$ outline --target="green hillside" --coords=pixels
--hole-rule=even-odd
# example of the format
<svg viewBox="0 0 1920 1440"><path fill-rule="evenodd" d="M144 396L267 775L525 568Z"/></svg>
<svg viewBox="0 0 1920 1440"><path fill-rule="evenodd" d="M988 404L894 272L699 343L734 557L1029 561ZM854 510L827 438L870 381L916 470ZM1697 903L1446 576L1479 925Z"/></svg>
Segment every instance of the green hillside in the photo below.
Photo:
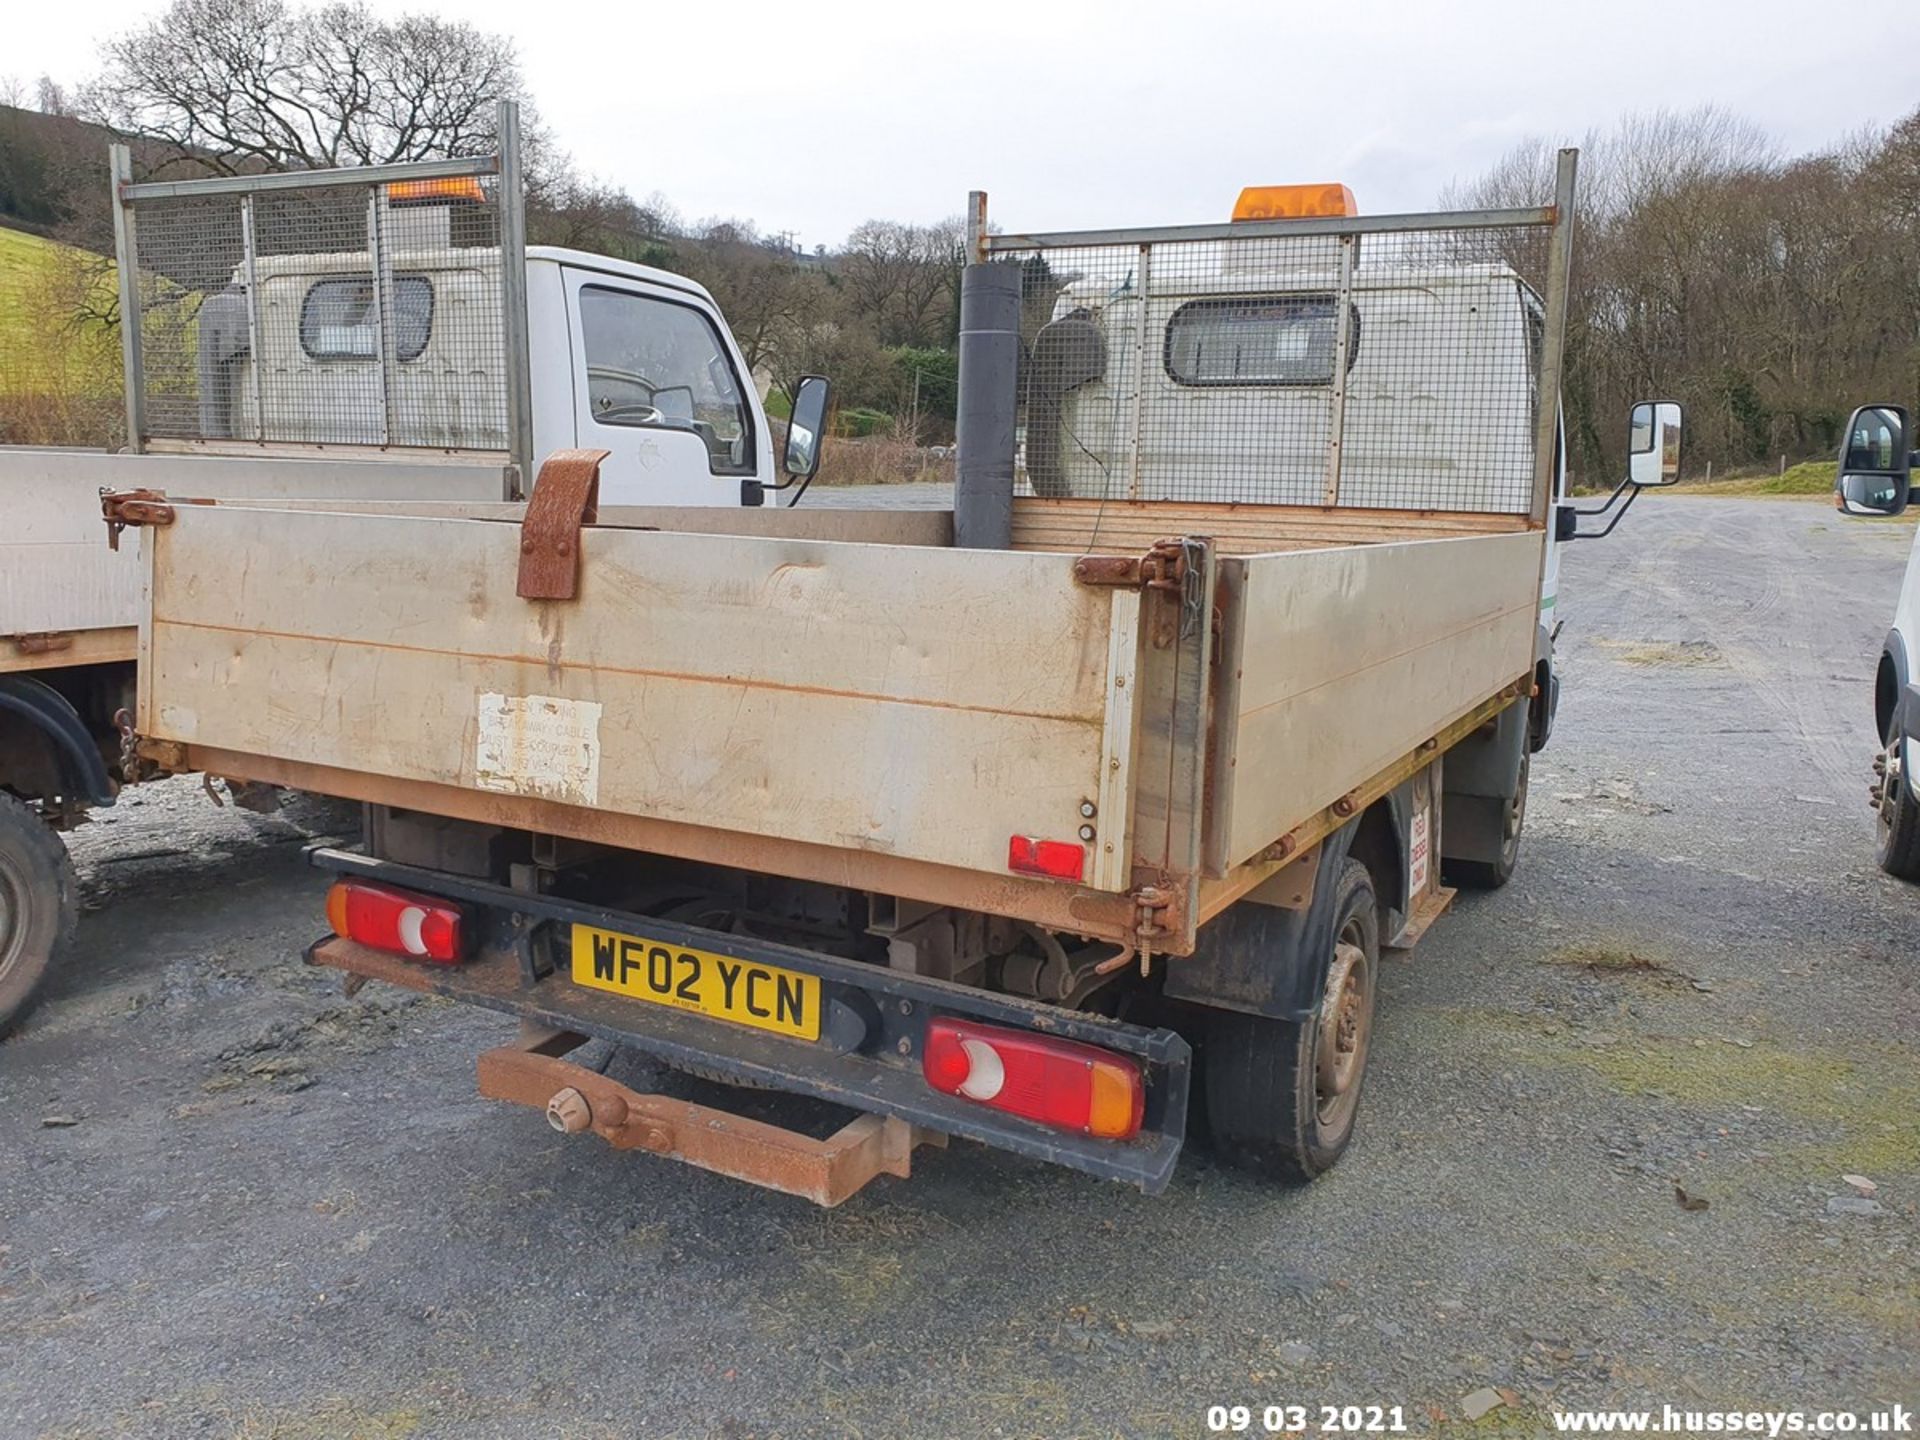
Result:
<svg viewBox="0 0 1920 1440"><path fill-rule="evenodd" d="M122 378L118 334L108 318L114 313L115 269L109 260L26 232L0 228L0 440L19 443L113 444Z"/></svg>

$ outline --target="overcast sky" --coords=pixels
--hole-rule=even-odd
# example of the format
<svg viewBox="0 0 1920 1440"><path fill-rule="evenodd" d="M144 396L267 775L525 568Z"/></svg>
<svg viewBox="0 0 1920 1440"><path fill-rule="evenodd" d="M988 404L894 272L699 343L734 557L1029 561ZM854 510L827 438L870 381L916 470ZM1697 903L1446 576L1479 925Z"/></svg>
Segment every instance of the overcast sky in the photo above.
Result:
<svg viewBox="0 0 1920 1440"><path fill-rule="evenodd" d="M1429 208L1444 184L1473 174L1529 134L1570 141L1630 110L1718 103L1761 124L1790 152L1819 148L1865 125L1889 123L1920 105L1920 41L1915 0L1487 0L1133 4L1029 0L976 8L898 0L763 4L756 0L602 3L585 0L370 0L381 13L428 9L510 34L519 44L531 92L546 121L583 168L643 196L661 191L686 217L743 216L812 244L836 244L865 217L929 220L960 211L969 188L986 188L995 222L1014 230L1223 220L1242 184L1343 180L1370 214ZM94 69L97 42L165 8L136 0L95 0L74 8L15 0L0 45L0 76L80 81Z"/></svg>

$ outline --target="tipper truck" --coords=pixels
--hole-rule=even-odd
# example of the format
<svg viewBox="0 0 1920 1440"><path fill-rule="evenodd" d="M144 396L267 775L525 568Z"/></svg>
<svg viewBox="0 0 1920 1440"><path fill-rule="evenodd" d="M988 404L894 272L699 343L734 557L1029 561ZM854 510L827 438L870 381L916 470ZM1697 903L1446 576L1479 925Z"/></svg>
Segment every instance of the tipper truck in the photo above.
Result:
<svg viewBox="0 0 1920 1440"><path fill-rule="evenodd" d="M908 1175L917 1145L958 1137L1159 1191L1200 1111L1222 1156L1264 1176L1304 1180L1335 1164L1354 1136L1385 947L1411 945L1461 885L1498 886L1514 873L1531 752L1546 742L1555 710L1556 544L1583 532L1565 493L1557 400L1575 170L1567 151L1548 204L1489 212L1362 217L1342 186L1251 189L1225 224L1050 234L993 233L975 195L962 285L958 480L953 511L683 508L607 503L607 446L589 441L543 456L528 502L303 503L108 496L108 519L143 531L136 751L147 763L356 798L369 808L365 845L312 852L330 882L311 963L452 998L520 1022L477 1066L483 1094L539 1108L551 1124L835 1205L879 1174ZM626 1084L574 1055L589 1040L611 1042L718 1083L692 1097ZM1678 476L1679 407L1638 405L1626 492ZM732 1101L749 1089L785 1091L836 1107L831 1128ZM781 468L806 469L822 417L796 411Z"/></svg>

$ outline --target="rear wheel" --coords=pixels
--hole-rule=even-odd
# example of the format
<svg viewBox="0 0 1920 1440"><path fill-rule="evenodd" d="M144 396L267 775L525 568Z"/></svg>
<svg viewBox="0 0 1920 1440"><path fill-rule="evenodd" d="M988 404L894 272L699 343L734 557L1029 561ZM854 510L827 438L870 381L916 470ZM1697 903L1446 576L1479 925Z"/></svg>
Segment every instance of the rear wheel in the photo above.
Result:
<svg viewBox="0 0 1920 1440"><path fill-rule="evenodd" d="M1444 863L1445 877L1449 883L1468 889L1491 890L1504 886L1515 874L1526 809L1530 769L1530 753L1523 753L1515 790L1501 805L1501 844L1498 858L1491 860L1450 859Z"/></svg>
<svg viewBox="0 0 1920 1440"><path fill-rule="evenodd" d="M1911 783L1905 772L1905 738L1897 722L1890 735L1887 748L1876 762L1877 778L1873 793L1878 822L1876 857L1882 868L1890 874L1907 881L1920 881L1920 807L1914 800Z"/></svg>
<svg viewBox="0 0 1920 1440"><path fill-rule="evenodd" d="M1216 1151L1232 1165L1269 1177L1295 1182L1313 1179L1336 1163L1351 1140L1369 1051L1377 980L1379 940L1377 903L1369 873L1358 861L1346 860L1338 881L1326 978L1314 1017L1302 1023L1229 1012L1216 1013L1209 1025L1203 1050L1207 1118Z"/></svg>
<svg viewBox="0 0 1920 1440"><path fill-rule="evenodd" d="M15 797L0 793L0 1036L5 1034L26 1014L43 980L70 945L78 918L78 886L68 852L57 834Z"/></svg>

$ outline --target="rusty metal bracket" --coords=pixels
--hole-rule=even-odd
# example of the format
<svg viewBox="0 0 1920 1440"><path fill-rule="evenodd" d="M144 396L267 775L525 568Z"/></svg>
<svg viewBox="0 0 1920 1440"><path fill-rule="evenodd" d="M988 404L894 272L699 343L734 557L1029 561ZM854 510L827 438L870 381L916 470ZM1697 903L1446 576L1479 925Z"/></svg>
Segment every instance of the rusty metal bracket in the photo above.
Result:
<svg viewBox="0 0 1920 1440"><path fill-rule="evenodd" d="M119 491L101 490L101 510L108 529L109 548L118 551L121 532L129 525L166 526L175 520L175 510L162 491L144 488Z"/></svg>
<svg viewBox="0 0 1920 1440"><path fill-rule="evenodd" d="M190 773L194 768L187 745L175 741L133 736L130 726L122 732L123 757L131 755L130 763L139 767L139 778L152 778L158 775Z"/></svg>
<svg viewBox="0 0 1920 1440"><path fill-rule="evenodd" d="M478 1059L478 1088L482 1095L543 1110L550 1125L562 1134L595 1133L616 1149L640 1149L831 1207L842 1203L881 1173L909 1179L912 1152L920 1143L944 1143L944 1137L889 1116L862 1114L823 1140L705 1105L634 1089L561 1057L586 1037L569 1032L533 1032L517 1043L485 1051Z"/></svg>
<svg viewBox="0 0 1920 1440"><path fill-rule="evenodd" d="M10 640L18 653L25 655L42 655L70 650L73 646L75 636L70 632L40 632L11 636Z"/></svg>
<svg viewBox="0 0 1920 1440"><path fill-rule="evenodd" d="M611 453L603 449L565 449L554 452L541 466L522 523L517 593L521 598L563 600L575 597L580 549L580 529L597 519L599 466Z"/></svg>
<svg viewBox="0 0 1920 1440"><path fill-rule="evenodd" d="M1136 587L1182 594L1188 572L1188 542L1177 537L1157 540L1142 556L1084 555L1073 561L1072 576L1077 583L1090 586Z"/></svg>
<svg viewBox="0 0 1920 1440"><path fill-rule="evenodd" d="M1128 896L1134 903L1134 934L1142 951L1158 949L1157 943L1161 938L1174 933L1178 928L1178 893L1173 887L1164 883L1137 884Z"/></svg>

